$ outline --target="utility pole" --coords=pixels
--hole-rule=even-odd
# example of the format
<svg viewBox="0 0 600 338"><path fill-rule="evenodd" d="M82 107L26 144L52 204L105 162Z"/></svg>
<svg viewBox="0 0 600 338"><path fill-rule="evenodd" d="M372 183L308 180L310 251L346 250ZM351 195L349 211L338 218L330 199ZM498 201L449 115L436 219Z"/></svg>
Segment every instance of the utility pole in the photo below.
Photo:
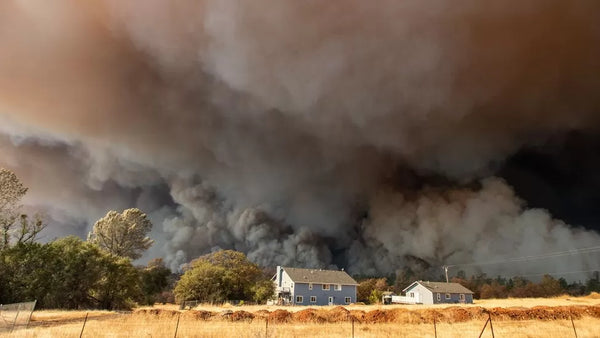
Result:
<svg viewBox="0 0 600 338"><path fill-rule="evenodd" d="M449 266L445 265L442 267L444 270L446 279L446 283L449 283L448 272L448 270Z"/></svg>

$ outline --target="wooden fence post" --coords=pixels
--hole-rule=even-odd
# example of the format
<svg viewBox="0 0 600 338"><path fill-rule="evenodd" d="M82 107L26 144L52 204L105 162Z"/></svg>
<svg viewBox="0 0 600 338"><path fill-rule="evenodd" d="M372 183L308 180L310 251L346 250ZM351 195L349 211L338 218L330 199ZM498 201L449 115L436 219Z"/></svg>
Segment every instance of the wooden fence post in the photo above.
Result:
<svg viewBox="0 0 600 338"><path fill-rule="evenodd" d="M268 326L269 322L268 321L268 317L266 318L265 333L265 337L267 338L268 336Z"/></svg>
<svg viewBox="0 0 600 338"><path fill-rule="evenodd" d="M433 318L434 326L434 330L435 338L437 338L437 328L436 317L434 314L434 320Z"/></svg>
<svg viewBox="0 0 600 338"><path fill-rule="evenodd" d="M178 330L179 325L180 321L181 312L179 312L177 320L176 329L174 334L174 338L177 338Z"/></svg>
<svg viewBox="0 0 600 338"><path fill-rule="evenodd" d="M481 338L486 328L489 321L489 317L486 321L484 326L479 336L479 338Z"/></svg>
<svg viewBox="0 0 600 338"><path fill-rule="evenodd" d="M490 325L492 336L494 338L495 338L495 336L493 326L491 315L490 311L489 313L488 311L488 318Z"/></svg>
<svg viewBox="0 0 600 338"><path fill-rule="evenodd" d="M82 338L83 333L86 325L89 313L86 313L86 314L83 325L81 330L80 335L79 337Z"/></svg>
<svg viewBox="0 0 600 338"><path fill-rule="evenodd" d="M352 320L352 338L354 338L355 334L355 325L354 316L351 316Z"/></svg>
<svg viewBox="0 0 600 338"><path fill-rule="evenodd" d="M570 318L574 332L575 336L575 338L578 338L577 332L575 327L573 317L571 312L569 312L570 314Z"/></svg>

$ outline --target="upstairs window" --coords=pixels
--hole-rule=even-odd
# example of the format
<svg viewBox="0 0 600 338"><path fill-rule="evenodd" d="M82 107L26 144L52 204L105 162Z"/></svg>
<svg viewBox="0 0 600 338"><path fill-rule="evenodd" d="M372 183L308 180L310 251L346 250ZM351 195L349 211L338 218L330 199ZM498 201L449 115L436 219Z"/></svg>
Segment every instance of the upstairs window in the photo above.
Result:
<svg viewBox="0 0 600 338"><path fill-rule="evenodd" d="M337 284L334 286L334 290L339 291L343 290L342 289L342 285L341 284Z"/></svg>
<svg viewBox="0 0 600 338"><path fill-rule="evenodd" d="M330 290L330 285L328 284L323 284L322 286L322 290L328 290L326 291Z"/></svg>
<svg viewBox="0 0 600 338"><path fill-rule="evenodd" d="M308 290L313 290L313 283L309 283L308 288L310 289Z"/></svg>

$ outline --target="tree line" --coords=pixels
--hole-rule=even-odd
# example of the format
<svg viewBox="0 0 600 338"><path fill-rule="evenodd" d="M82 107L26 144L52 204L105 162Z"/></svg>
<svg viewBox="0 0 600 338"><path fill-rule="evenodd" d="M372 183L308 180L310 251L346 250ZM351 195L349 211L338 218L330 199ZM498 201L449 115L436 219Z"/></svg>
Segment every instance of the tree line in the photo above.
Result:
<svg viewBox="0 0 600 338"><path fill-rule="evenodd" d="M147 236L153 227L145 212L135 208L121 212L111 211L95 223L86 241L73 236L57 239L43 244L36 241L38 235L46 226L41 215L37 214L31 217L23 213L20 202L28 190L13 172L0 168L0 304L36 300L40 308L87 309L91 308L108 309L128 309L136 305L151 305L157 302L196 300L207 302L221 302L232 300L262 302L273 295L273 284L268 275L242 253L229 250L215 252L198 258L187 265L182 275L174 274L165 265L161 258L152 260L146 266L134 266L131 261L140 257L154 242Z"/></svg>
<svg viewBox="0 0 600 338"><path fill-rule="evenodd" d="M86 241L73 236L57 239L43 244L36 241L38 235L46 226L40 213L32 216L23 213L20 201L28 191L13 172L0 168L0 304L36 300L40 308L87 309L91 308L110 309L127 309L137 305L150 305L156 302L181 302L191 300L218 303L232 300L259 303L265 301L274 295L273 271L264 270L249 260L243 253L231 250L221 250L199 257L183 267L183 273L173 274L160 258L152 260L145 266L134 266L132 260L139 258L154 242L147 236L153 226L145 213L138 209L128 209L122 212L111 211L95 223ZM584 282L567 282L564 278L556 279L546 274L538 283L519 277L507 278L501 277L491 278L484 274L468 277L461 271L451 280L463 285L474 292L474 298L547 297L565 294L576 296L600 291L600 282L598 274ZM390 276L373 278L354 276L360 283L357 289L357 301L371 304L380 302L384 292L389 291L399 294L415 280L425 280L426 272L405 268ZM440 276L429 280L442 281Z"/></svg>
<svg viewBox="0 0 600 338"><path fill-rule="evenodd" d="M518 298L551 297L560 295L583 296L595 292L600 292L600 278L598 272L584 282L580 281L568 282L563 278L556 279L550 275L545 275L537 282L518 276L510 278L499 276L492 278L483 273L467 277L464 271L459 271L455 277L451 278L451 282L459 283L474 292L474 298L479 299L502 298ZM380 303L384 292L391 292L400 295L404 289L417 280L427 280L441 282L445 281L445 277L429 278L413 273L410 269L401 270L395 275L384 277L365 277L358 276L357 300L366 304L373 304Z"/></svg>

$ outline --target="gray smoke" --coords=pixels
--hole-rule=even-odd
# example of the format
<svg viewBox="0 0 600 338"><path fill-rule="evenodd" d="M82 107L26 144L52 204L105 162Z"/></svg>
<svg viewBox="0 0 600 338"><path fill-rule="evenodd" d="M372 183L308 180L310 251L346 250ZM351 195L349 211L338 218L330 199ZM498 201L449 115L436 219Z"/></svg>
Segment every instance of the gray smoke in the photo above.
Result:
<svg viewBox="0 0 600 338"><path fill-rule="evenodd" d="M555 221L545 210L529 210L504 181L491 177L501 162L524 146L535 146L556 135L574 130L595 133L599 125L600 90L600 4L596 1L528 0L515 4L492 4L475 1L382 1L373 4L362 1L249 1L215 0L167 2L163 1L64 0L51 3L3 2L0 8L0 165L13 169L31 189L26 204L46 211L52 221L49 237L72 233L82 235L108 210L138 206L151 214L157 244L147 256L165 256L173 268L215 248L235 248L262 265L344 266L354 273L387 273L403 266L406 256L418 257L432 264L457 263L599 245L599 234ZM591 258L578 256L565 263L571 269L593 269ZM543 269L561 272L555 262L544 262ZM504 266L501 271L520 272L521 267Z"/></svg>

